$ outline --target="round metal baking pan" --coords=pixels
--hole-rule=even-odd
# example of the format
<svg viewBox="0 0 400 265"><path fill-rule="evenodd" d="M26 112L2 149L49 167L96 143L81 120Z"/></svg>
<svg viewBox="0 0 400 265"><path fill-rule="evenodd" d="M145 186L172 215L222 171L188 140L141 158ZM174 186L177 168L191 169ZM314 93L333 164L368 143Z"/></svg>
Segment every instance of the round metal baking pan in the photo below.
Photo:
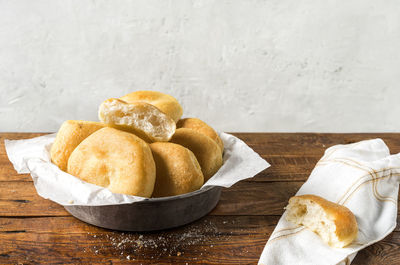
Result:
<svg viewBox="0 0 400 265"><path fill-rule="evenodd" d="M221 191L221 187L215 186L210 186L203 189L182 195L158 198L152 198L138 202L126 204L99 206L65 206L65 209L75 217L87 223L97 226L114 230L129 231L150 231L166 229L184 225L194 221L208 214L217 204L219 200Z"/></svg>

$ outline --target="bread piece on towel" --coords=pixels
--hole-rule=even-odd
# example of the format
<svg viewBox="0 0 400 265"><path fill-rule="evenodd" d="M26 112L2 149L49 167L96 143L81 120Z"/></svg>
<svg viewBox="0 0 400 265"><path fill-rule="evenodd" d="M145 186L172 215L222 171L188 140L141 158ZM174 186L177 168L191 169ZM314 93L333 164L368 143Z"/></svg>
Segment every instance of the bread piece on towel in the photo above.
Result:
<svg viewBox="0 0 400 265"><path fill-rule="evenodd" d="M94 132L98 130L107 126L108 125L98 122L89 121L73 120L67 120L62 124L52 145L50 153L51 161L61 169L61 170L66 171L69 157L73 150L86 138Z"/></svg>
<svg viewBox="0 0 400 265"><path fill-rule="evenodd" d="M112 128L107 127L97 131L82 141L72 153L68 162L68 173L69 173L87 182L110 189L112 192L117 193L147 197L151 196L154 188L155 178L155 165L149 145L141 139L133 134Z"/></svg>
<svg viewBox="0 0 400 265"><path fill-rule="evenodd" d="M177 129L175 133L171 139L171 142L182 145L192 151L196 157L201 167L204 177L205 182L215 174L221 166L223 161L221 151L217 143L207 136L194 130L186 128Z"/></svg>
<svg viewBox="0 0 400 265"><path fill-rule="evenodd" d="M129 131L136 134L143 139L149 142L164 141L168 141L174 133L176 128L175 122L168 116L152 105L144 102L138 102L130 104L119 99L110 98L102 103L99 108L99 119L103 122L118 129Z"/></svg>
<svg viewBox="0 0 400 265"><path fill-rule="evenodd" d="M177 144L166 142L158 142L150 144L156 166L156 180L154 190L152 197L161 197L178 195L198 190L204 184L204 178L200 166L194 154L189 149Z"/></svg>
<svg viewBox="0 0 400 265"><path fill-rule="evenodd" d="M173 97L167 94L155 91L136 91L119 98L129 103L142 102L148 103L153 105L159 109L173 119L175 123L179 120L183 113L183 109L177 100Z"/></svg>
<svg viewBox="0 0 400 265"><path fill-rule="evenodd" d="M323 241L333 247L342 248L348 245L357 237L358 229L356 219L353 213L346 207L329 201L314 195L301 195L290 198L288 206L286 208L287 212L286 219L289 221L299 225L303 225L319 235Z"/></svg>
<svg viewBox="0 0 400 265"><path fill-rule="evenodd" d="M213 128L203 121L197 118L186 118L179 120L177 123L177 128L187 128L195 130L205 135L210 137L212 139L217 143L223 153L224 148L223 142L222 141L216 132Z"/></svg>

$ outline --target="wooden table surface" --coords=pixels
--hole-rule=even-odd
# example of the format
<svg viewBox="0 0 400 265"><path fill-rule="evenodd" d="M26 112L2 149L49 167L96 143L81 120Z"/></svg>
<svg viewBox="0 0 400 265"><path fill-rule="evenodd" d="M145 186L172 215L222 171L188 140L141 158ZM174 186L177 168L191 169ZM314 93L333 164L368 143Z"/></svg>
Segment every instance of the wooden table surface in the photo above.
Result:
<svg viewBox="0 0 400 265"><path fill-rule="evenodd" d="M0 133L0 264L186 264L256 264L264 246L278 221L289 198L293 196L306 179L326 148L333 145L380 137L386 142L392 153L400 153L400 134L326 134L304 133L234 133L270 163L271 167L249 180L241 182L228 189L224 189L218 206L207 216L186 226L165 231L146 233L132 233L112 231L86 224L72 217L62 206L38 196L34 188L30 175L18 175L14 170L6 155L4 147L4 139L22 139L42 135L35 133ZM381 264L400 264L400 232L398 224L394 232L381 241L360 252L352 264L356 265Z"/></svg>

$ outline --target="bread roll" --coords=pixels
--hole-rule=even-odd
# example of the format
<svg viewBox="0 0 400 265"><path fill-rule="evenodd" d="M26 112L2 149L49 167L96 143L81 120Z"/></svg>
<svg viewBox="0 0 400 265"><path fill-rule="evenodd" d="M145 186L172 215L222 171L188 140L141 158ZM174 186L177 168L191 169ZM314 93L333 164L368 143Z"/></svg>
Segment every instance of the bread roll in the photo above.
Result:
<svg viewBox="0 0 400 265"><path fill-rule="evenodd" d="M353 213L346 207L329 201L314 195L303 195L290 198L288 207L286 207L287 211L286 219L289 221L299 225L303 225L319 235L323 241L333 247L342 248L348 245L357 237L358 229L356 219Z"/></svg>
<svg viewBox="0 0 400 265"><path fill-rule="evenodd" d="M120 99L129 103L143 102L148 103L153 105L159 109L173 119L175 123L179 120L182 115L183 111L181 106L177 100L173 97L167 94L155 91L137 91L126 95L120 98Z"/></svg>
<svg viewBox="0 0 400 265"><path fill-rule="evenodd" d="M87 182L110 189L112 192L117 193L147 197L151 196L154 188L155 180L155 165L149 145L141 139L133 134L115 129L106 127L95 132L80 143L71 154L68 163L68 173L69 173Z"/></svg>
<svg viewBox="0 0 400 265"><path fill-rule="evenodd" d="M106 125L102 123L89 121L71 120L66 120L61 126L58 132L50 151L51 161L61 169L61 170L66 171L67 169L67 164L69 157L72 152L83 140L94 132L102 128L106 127Z"/></svg>
<svg viewBox="0 0 400 265"><path fill-rule="evenodd" d="M142 102L138 102L130 104L118 99L111 98L102 103L99 108L99 118L101 121L119 129L126 130L136 134L143 139L149 142L154 141L168 141L174 133L176 128L175 122L169 117L157 108L150 104Z"/></svg>
<svg viewBox="0 0 400 265"><path fill-rule="evenodd" d="M222 141L214 129L207 124L203 121L197 118L184 118L186 119L182 119L177 122L177 128L187 128L195 130L205 135L210 137L212 139L217 143L223 153L224 148L223 142Z"/></svg>
<svg viewBox="0 0 400 265"><path fill-rule="evenodd" d="M171 139L171 142L182 145L192 151L196 157L199 163L204 176L204 180L205 182L215 174L221 166L223 161L221 151L218 145L209 137L203 134L191 129L181 128L177 129L175 133Z"/></svg>
<svg viewBox="0 0 400 265"><path fill-rule="evenodd" d="M197 190L204 184L204 178L199 164L194 154L189 149L177 144L165 142L158 142L150 144L156 166L156 180L154 190L152 197L161 197L179 195Z"/></svg>

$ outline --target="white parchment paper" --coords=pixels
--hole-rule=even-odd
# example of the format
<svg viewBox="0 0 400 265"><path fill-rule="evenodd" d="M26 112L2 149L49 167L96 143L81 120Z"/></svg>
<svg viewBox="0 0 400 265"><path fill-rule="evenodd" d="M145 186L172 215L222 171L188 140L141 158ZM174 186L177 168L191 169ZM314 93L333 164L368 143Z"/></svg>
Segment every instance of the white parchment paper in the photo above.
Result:
<svg viewBox="0 0 400 265"><path fill-rule="evenodd" d="M5 140L6 152L16 171L21 174L30 173L34 182L37 193L42 197L53 201L62 205L87 205L94 206L130 203L138 201L147 200L147 198L113 193L105 188L85 182L67 173L62 171L50 161L50 148L57 134L50 134L48 135L22 140ZM224 162L222 166L216 174L204 184L202 188L209 186L216 186L229 187L241 180L253 177L260 172L270 166L269 163L262 158L247 145L235 136L225 133L220 133L220 137L224 143L225 148L224 153Z"/></svg>

